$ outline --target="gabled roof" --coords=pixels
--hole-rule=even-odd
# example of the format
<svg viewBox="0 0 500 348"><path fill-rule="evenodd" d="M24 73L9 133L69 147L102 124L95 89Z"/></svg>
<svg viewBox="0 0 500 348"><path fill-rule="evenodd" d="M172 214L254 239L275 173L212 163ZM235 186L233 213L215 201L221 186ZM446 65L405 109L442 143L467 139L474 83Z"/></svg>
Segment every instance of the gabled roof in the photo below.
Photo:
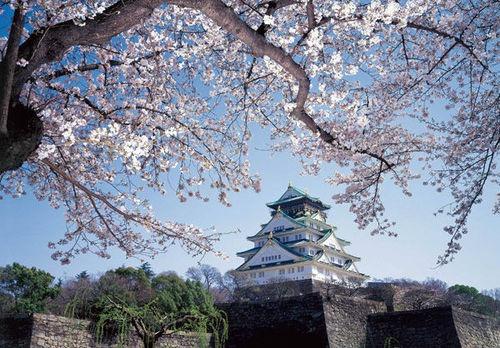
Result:
<svg viewBox="0 0 500 348"><path fill-rule="evenodd" d="M262 247L258 248L257 252L235 270L240 270L246 267L254 258L258 257L259 253L263 250L272 246L276 245L280 248L287 252L296 257L296 260L286 260L280 261L280 264L310 260L313 258L307 255L303 255L297 252L288 246L282 243L274 238L269 238L268 240ZM273 263L278 265L278 262ZM266 266L264 265L258 267Z"/></svg>
<svg viewBox="0 0 500 348"><path fill-rule="evenodd" d="M295 218L296 221L301 223L316 230L324 232L331 229L335 229L337 228L333 226L324 221L319 220L311 217L312 216L304 215L306 216L302 216ZM311 222L316 225L317 229L312 227L307 223L312 223Z"/></svg>
<svg viewBox="0 0 500 348"><path fill-rule="evenodd" d="M290 185L289 185L287 189L277 201L267 203L266 205L271 208L273 208L289 203L303 199L306 199L310 201L318 204L324 209L328 209L331 207L328 205L323 203L319 198L310 196L310 195L303 191Z"/></svg>
<svg viewBox="0 0 500 348"><path fill-rule="evenodd" d="M262 227L260 231L256 234L247 238L248 239L250 240L256 237L268 234L268 232L264 232L269 225L274 221L279 220L277 219L283 218L298 228L308 227L303 223L294 219L281 210L277 210L276 213L266 224L262 225ZM290 229L286 229L284 230L288 230Z"/></svg>
<svg viewBox="0 0 500 348"><path fill-rule="evenodd" d="M334 232L333 229L328 229L330 230L324 230L325 234L322 238L317 241L317 243L321 243L327 240L333 233ZM340 238L335 235L334 236L334 237L338 242L344 246L352 244L350 242Z"/></svg>
<svg viewBox="0 0 500 348"><path fill-rule="evenodd" d="M335 263L325 262L321 261L321 258L326 257L323 251L319 251L314 257L313 260L319 262L320 262L326 266L335 267L352 274L366 278L368 278L369 277L364 274L359 272L354 264L351 260L347 260L345 264L344 265L340 265ZM348 269L352 266L354 267L354 271Z"/></svg>

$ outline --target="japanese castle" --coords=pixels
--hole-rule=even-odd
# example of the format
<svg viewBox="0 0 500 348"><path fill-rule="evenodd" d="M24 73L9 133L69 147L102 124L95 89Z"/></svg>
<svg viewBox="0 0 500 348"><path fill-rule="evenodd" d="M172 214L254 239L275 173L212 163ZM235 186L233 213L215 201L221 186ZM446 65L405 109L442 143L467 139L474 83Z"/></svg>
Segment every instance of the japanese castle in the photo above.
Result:
<svg viewBox="0 0 500 348"><path fill-rule="evenodd" d="M237 256L244 258L244 263L236 269L236 273L244 279L248 285L258 285L283 281L304 280L308 279L325 282L334 281L363 281L369 277L359 272L355 264L360 258L347 253L344 248L351 243L334 235L336 228L326 222L326 210L330 209L329 205L299 189L289 185L287 189L277 201L265 204L271 209L271 217L270 221L261 226L261 230L256 234L246 239L254 243L254 247L248 250L237 253Z"/></svg>

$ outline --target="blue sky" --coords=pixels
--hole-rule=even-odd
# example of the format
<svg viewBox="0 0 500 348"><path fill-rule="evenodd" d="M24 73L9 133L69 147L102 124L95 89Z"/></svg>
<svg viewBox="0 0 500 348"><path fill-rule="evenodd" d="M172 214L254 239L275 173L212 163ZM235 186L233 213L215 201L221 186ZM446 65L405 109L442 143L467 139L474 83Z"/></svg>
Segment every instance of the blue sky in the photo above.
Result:
<svg viewBox="0 0 500 348"><path fill-rule="evenodd" d="M245 238L257 232L261 223L267 222L270 216L265 203L277 199L285 190L289 181L332 205L329 213L329 222L338 227L337 236L352 241L349 252L362 258L358 269L374 278L405 277L422 280L429 276L441 279L452 285L457 283L468 284L483 289L500 287L500 232L500 219L491 212L496 187L487 187L483 204L475 207L469 223L470 233L462 239L463 249L452 264L435 268L437 258L445 248L448 237L441 229L448 222L446 217L432 215L437 208L448 202L449 196L437 193L419 183L412 185L413 198L408 198L389 185L384 185L383 195L387 210L387 216L396 220L399 237L370 236L367 231L359 231L353 221L354 217L345 206L333 205L330 196L342 190L324 183L324 178L332 174L335 168L327 165L318 177L304 177L299 175L300 166L287 152L271 157L269 152L258 150L264 148L269 139L264 132L256 132L252 142L251 159L253 171L259 173L263 179L262 191L258 194L250 190L231 195L232 208L226 208L213 199L207 203L191 200L181 205L173 194L163 200L152 194L151 201L160 217L195 224L201 227L215 226L219 232L229 232L238 229L242 232L224 236L218 247L228 255L227 261L208 254L201 262L217 266L222 272L236 267L242 262L234 253L253 246ZM40 202L29 194L21 198L0 200L0 265L16 262L45 269L60 278L71 277L83 270L93 273L99 273L121 265L139 265L140 260L126 259L120 251L113 251L111 260L105 260L92 255L81 256L67 266L62 266L50 258L51 251L47 247L47 242L60 239L65 230L64 211L52 209L47 202ZM149 261L156 272L171 270L183 275L187 268L196 264L200 259L194 259L178 248L173 248L167 253ZM0 15L0 35L4 35L8 24Z"/></svg>

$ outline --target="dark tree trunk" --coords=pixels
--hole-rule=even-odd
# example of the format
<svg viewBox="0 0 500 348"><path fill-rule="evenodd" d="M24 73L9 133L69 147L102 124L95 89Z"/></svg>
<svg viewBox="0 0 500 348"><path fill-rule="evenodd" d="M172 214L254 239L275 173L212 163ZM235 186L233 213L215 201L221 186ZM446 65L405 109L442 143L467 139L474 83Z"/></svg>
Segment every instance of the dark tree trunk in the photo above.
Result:
<svg viewBox="0 0 500 348"><path fill-rule="evenodd" d="M43 127L42 121L37 117L35 111L19 103L15 105L10 105L8 116L8 121L7 125L8 131L8 137L0 137L0 174L7 171L19 168L29 156L39 145L42 139Z"/></svg>
<svg viewBox="0 0 500 348"><path fill-rule="evenodd" d="M9 35L5 56L0 63L0 137L4 138L8 136L8 119L10 115L10 102L15 70L16 70L19 46L23 29L24 15L20 4L17 5L19 6L15 9Z"/></svg>
<svg viewBox="0 0 500 348"><path fill-rule="evenodd" d="M143 338L143 342L144 348L154 348L155 344L155 335L153 334L151 335L145 334Z"/></svg>

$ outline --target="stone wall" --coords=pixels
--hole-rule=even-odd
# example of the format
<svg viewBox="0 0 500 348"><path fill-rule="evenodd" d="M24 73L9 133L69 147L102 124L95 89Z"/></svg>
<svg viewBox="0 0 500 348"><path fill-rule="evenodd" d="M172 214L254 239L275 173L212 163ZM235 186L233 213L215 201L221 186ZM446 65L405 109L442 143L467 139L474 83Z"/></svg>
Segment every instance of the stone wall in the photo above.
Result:
<svg viewBox="0 0 500 348"><path fill-rule="evenodd" d="M33 314L33 323L31 335L31 348L59 347L90 347L95 346L95 341L92 330L90 321L71 319L53 315Z"/></svg>
<svg viewBox="0 0 500 348"><path fill-rule="evenodd" d="M284 298L299 296L318 291L316 282L310 279L305 280L289 281L242 287L236 290L234 296L236 300L240 302L247 301L267 301L280 300Z"/></svg>
<svg viewBox="0 0 500 348"><path fill-rule="evenodd" d="M323 310L323 299L318 293L309 295L289 298L279 301L245 302L222 304L218 307L227 313L229 325L229 338L226 347L280 347L293 346L316 347L328 347L328 341Z"/></svg>
<svg viewBox="0 0 500 348"><path fill-rule="evenodd" d="M323 308L325 315L325 319L329 344L330 347L354 348L363 347L365 343L365 336L367 320L367 315L375 313L385 311L385 305L380 302L371 301L353 297L336 296L326 297L323 303Z"/></svg>
<svg viewBox="0 0 500 348"><path fill-rule="evenodd" d="M95 331L90 321L73 319L58 316L41 314L35 314L31 317L13 318L12 317L0 319L0 348L11 348L13 347L28 348L113 348L118 347L116 336L112 335L108 335L97 344L94 333ZM169 333L160 339L156 346L159 347L180 348L212 346L211 335L202 335L195 333ZM143 346L140 340L135 334L131 333L125 346L131 348L138 348Z"/></svg>
<svg viewBox="0 0 500 348"><path fill-rule="evenodd" d="M383 347L389 340L393 347L460 347L465 348L488 347L500 347L500 323L493 318L449 307L442 307L413 311L381 313L385 307L383 303L352 297L317 292L301 296L289 297L274 301L242 302L218 305L228 314L229 328L229 338L226 347L279 347L286 346L364 348ZM104 338L102 343L97 344L91 322L49 315L36 314L31 317L12 317L0 319L0 348L116 348L116 336L108 335ZM161 339L157 346L181 348L188 347L213 346L210 335L203 336L193 333L172 333ZM136 335L131 335L125 347L134 348L143 346Z"/></svg>
<svg viewBox="0 0 500 348"><path fill-rule="evenodd" d="M463 348L490 347L500 347L500 321L494 319L480 314L469 312L453 307L452 311L454 324L460 341Z"/></svg>
<svg viewBox="0 0 500 348"><path fill-rule="evenodd" d="M269 301L236 303L220 305L221 309L227 313L229 324L229 334L228 347L260 347L283 346L332 347L341 347L345 348L362 346L365 338L366 316L384 309L383 304L377 302L334 295L329 297L317 292L301 296L285 298L281 300Z"/></svg>
<svg viewBox="0 0 500 348"><path fill-rule="evenodd" d="M374 314L368 316L366 339L366 348L383 347L389 340L393 343L392 347L444 347L461 347L465 348L488 347L500 347L500 325L495 319L457 309L450 306L418 310Z"/></svg>

